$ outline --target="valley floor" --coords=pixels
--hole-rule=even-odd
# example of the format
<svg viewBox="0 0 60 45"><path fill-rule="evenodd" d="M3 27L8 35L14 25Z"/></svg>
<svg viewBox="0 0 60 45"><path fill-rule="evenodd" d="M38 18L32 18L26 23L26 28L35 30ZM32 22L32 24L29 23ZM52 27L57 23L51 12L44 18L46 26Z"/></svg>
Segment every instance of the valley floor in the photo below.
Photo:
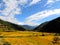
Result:
<svg viewBox="0 0 60 45"><path fill-rule="evenodd" d="M46 33L38 32L26 31L18 31L16 32L0 32L0 45L60 45L60 36L55 36L54 37L55 33Z"/></svg>

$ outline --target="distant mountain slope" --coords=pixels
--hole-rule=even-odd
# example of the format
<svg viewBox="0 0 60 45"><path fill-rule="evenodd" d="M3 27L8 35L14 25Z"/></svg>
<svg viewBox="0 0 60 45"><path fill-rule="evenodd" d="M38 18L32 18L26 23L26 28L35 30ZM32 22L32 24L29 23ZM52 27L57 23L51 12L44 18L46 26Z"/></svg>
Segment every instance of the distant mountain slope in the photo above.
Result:
<svg viewBox="0 0 60 45"><path fill-rule="evenodd" d="M23 27L27 30L32 30L36 27L35 26L23 25L21 26Z"/></svg>
<svg viewBox="0 0 60 45"><path fill-rule="evenodd" d="M44 32L53 32L60 33L60 17L57 18L48 22L45 22L40 25L33 30Z"/></svg>
<svg viewBox="0 0 60 45"><path fill-rule="evenodd" d="M14 31L12 30L16 31L19 30L20 31L24 31L25 30L22 26L18 25L5 21L4 21L0 19L0 31Z"/></svg>

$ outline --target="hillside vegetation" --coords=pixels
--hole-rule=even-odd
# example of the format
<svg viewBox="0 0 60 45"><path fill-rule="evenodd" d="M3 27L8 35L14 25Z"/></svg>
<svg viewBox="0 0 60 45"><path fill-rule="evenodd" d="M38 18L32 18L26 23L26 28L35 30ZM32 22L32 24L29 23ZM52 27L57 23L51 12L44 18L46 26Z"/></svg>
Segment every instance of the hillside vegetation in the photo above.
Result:
<svg viewBox="0 0 60 45"><path fill-rule="evenodd" d="M4 21L0 19L0 31L19 31L17 30L22 31L26 30L22 27L23 26L18 25L5 21Z"/></svg>

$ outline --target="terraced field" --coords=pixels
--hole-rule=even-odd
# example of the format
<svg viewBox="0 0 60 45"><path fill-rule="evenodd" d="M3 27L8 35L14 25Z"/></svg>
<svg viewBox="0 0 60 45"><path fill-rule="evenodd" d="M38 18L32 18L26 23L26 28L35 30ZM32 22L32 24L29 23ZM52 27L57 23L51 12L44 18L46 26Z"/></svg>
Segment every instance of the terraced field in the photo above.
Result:
<svg viewBox="0 0 60 45"><path fill-rule="evenodd" d="M0 45L60 45L60 36L52 36L56 33L51 34L53 33L46 33L38 32L26 31L22 31L18 32L19 31L15 32L0 32ZM44 35L43 36L43 34L44 34Z"/></svg>

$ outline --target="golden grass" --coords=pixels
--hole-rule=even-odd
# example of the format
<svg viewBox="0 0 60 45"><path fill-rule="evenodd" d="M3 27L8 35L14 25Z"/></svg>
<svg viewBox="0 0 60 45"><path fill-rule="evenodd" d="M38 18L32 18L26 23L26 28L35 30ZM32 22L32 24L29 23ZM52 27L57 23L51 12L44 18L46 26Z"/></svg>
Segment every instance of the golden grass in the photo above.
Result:
<svg viewBox="0 0 60 45"><path fill-rule="evenodd" d="M27 31L19 31L15 32L0 32L0 45L2 45L6 43L6 44L15 45L60 45L60 44L53 44L52 42L54 37L57 37L52 35L55 33L49 34L51 33L45 33L44 32L45 36L40 36L44 33L40 32L37 32ZM59 35L58 37L60 37Z"/></svg>

